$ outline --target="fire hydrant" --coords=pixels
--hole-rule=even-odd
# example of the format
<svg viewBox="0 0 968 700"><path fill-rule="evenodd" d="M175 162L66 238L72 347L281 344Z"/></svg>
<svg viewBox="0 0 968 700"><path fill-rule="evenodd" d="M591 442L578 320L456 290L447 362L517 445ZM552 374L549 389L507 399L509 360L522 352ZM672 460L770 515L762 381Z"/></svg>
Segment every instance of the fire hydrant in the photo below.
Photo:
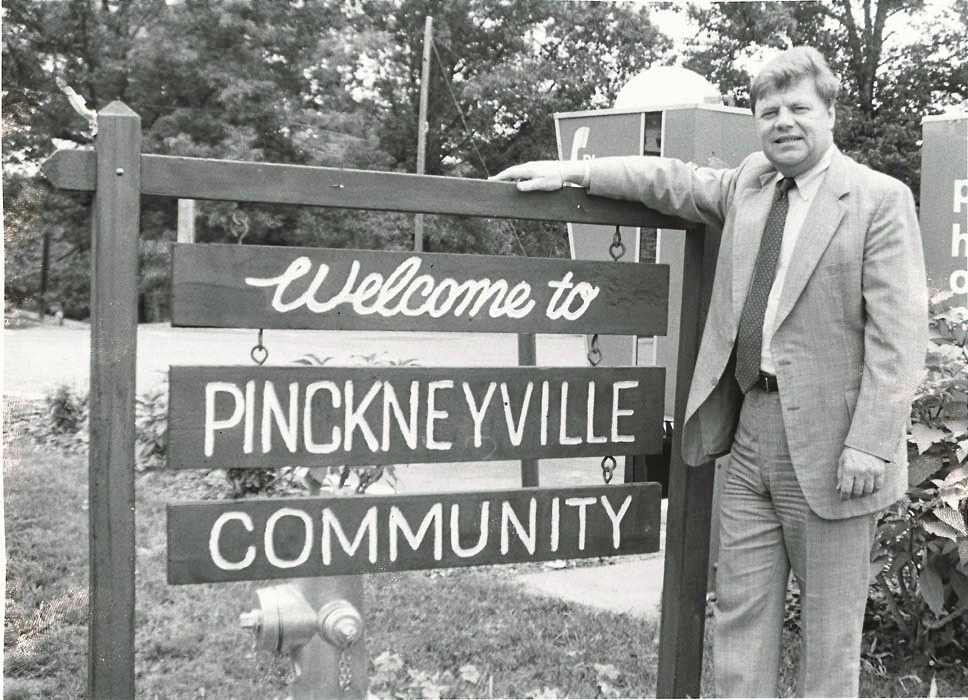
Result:
<svg viewBox="0 0 968 700"><path fill-rule="evenodd" d="M364 627L362 616L362 577L357 575L297 579L256 591L259 607L240 615L241 627L254 630L256 648L290 654L294 672L290 688L292 700L317 700L337 698L362 698L366 695L368 661L363 641Z"/></svg>

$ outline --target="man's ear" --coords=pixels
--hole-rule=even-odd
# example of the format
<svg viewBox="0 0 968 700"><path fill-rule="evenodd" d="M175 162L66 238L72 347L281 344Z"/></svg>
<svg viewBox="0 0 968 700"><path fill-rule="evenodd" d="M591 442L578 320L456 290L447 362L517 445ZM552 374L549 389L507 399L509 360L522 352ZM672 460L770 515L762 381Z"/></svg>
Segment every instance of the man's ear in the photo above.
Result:
<svg viewBox="0 0 968 700"><path fill-rule="evenodd" d="M835 105L831 104L828 109L828 117L830 121L831 130L834 125L836 120L835 109Z"/></svg>

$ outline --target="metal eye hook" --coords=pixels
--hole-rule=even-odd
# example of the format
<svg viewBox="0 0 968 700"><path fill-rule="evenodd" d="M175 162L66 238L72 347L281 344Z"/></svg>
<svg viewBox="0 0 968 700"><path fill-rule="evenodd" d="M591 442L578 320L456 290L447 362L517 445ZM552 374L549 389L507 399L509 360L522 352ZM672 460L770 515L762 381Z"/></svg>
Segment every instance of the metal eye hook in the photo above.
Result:
<svg viewBox="0 0 968 700"><path fill-rule="evenodd" d="M263 343L263 329L259 329L257 343L250 351L250 357L257 365L262 366L266 361L268 357L268 350Z"/></svg>

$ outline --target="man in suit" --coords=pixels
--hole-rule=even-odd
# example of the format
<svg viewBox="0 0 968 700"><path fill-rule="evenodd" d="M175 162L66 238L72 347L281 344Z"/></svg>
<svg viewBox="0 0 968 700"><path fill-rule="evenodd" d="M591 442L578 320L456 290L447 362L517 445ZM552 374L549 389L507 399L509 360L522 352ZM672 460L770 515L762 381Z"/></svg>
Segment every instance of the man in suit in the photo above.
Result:
<svg viewBox="0 0 968 700"><path fill-rule="evenodd" d="M776 696L787 582L792 568L801 592L802 620L799 693L806 696L857 696L860 648L876 513L899 498L907 486L906 426L926 347L927 305L923 257L913 198L906 185L844 157L832 142L838 82L817 50L799 46L784 52L764 66L751 85L751 105L762 148L734 169L715 170L659 157L602 158L590 161L545 161L509 168L494 179L517 181L519 191L558 189L565 182L587 187L590 193L639 201L658 211L705 223L721 233L712 296L680 435L686 462L696 466L731 453L721 500L714 659L718 696Z"/></svg>

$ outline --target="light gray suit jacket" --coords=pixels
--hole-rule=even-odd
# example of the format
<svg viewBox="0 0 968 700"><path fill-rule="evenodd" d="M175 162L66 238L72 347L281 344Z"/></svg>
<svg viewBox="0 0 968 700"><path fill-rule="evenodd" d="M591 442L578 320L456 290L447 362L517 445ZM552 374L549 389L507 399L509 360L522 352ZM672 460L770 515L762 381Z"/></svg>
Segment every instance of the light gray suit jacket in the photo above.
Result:
<svg viewBox="0 0 968 700"><path fill-rule="evenodd" d="M809 507L822 518L835 519L871 513L897 500L907 488L906 431L914 392L922 373L927 341L927 296L921 239L911 191L899 181L861 165L836 151L799 236L781 296L771 350L776 366L784 422L794 468ZM687 464L702 464L729 452L743 399L733 378L733 346L778 173L762 153L755 153L734 169L718 170L656 157L604 158L590 161L590 193L639 201L656 210L706 224L722 232L711 300L688 400L685 421L679 432ZM838 460L846 445L888 461L885 483L879 492L843 501L836 490Z"/></svg>

